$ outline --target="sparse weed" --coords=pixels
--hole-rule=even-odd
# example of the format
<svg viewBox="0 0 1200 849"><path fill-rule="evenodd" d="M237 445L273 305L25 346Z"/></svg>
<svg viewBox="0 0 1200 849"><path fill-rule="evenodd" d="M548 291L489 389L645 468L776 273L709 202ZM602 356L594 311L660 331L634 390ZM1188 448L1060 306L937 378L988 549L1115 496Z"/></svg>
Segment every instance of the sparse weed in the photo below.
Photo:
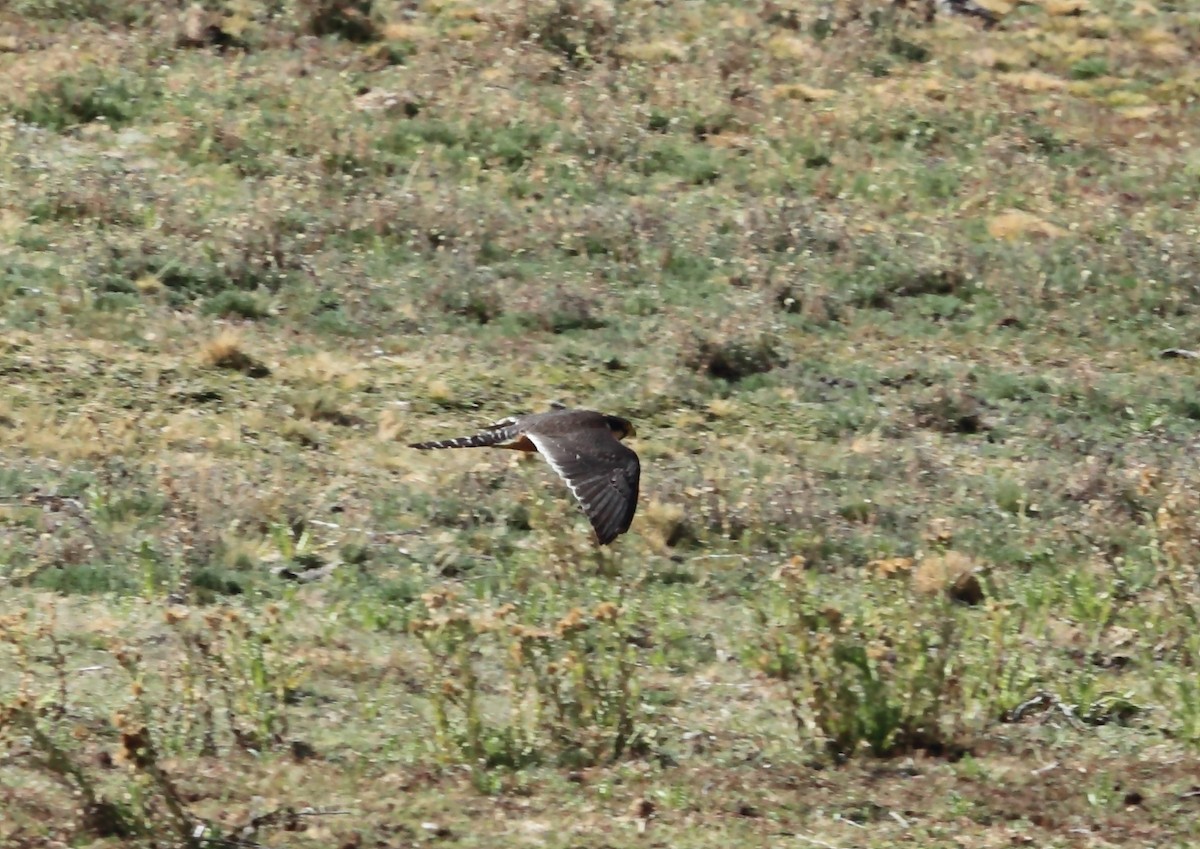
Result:
<svg viewBox="0 0 1200 849"><path fill-rule="evenodd" d="M509 647L509 658L518 681L523 674L538 697L534 723L549 730L560 751L560 762L589 764L640 752L641 696L636 677L636 650L629 640L623 610L614 602L601 602L590 614L573 607L550 629L517 625L510 632L514 640Z"/></svg>
<svg viewBox="0 0 1200 849"><path fill-rule="evenodd" d="M210 609L203 614L203 623L196 623L186 609L169 609L165 615L183 651L177 666L167 668L164 680L174 697L168 704L142 706L148 722L169 738L173 750L213 755L221 751L224 736L243 750L259 752L285 744L288 731L288 708L303 680L303 667L288 654L285 630L288 606L271 603L260 616L250 617L231 607ZM144 670L134 659L124 665L135 683Z"/></svg>
<svg viewBox="0 0 1200 849"><path fill-rule="evenodd" d="M1196 213L1196 15L1184 4L1050 2L1021 6L987 29L930 1L743 2L220 0L205 3L13 0L0 15L0 608L60 611L52 630L33 614L0 649L5 755L0 775L0 845L167 844L248 842L272 823L299 845L622 841L626 825L686 849L818 833L828 844L1079 843L1082 828L1113 843L1196 844L1188 753L1200 737L1195 445L1200 227ZM419 455L404 445L555 400L627 415L638 425L643 492L631 532L597 555L584 520L551 469L492 450ZM355 814L312 829L301 810L262 813L263 799L293 800L298 788ZM804 558L802 581L771 573L792 557ZM813 749L843 766L806 775ZM973 763L922 763L969 749Z"/></svg>
<svg viewBox="0 0 1200 849"><path fill-rule="evenodd" d="M1159 664L1154 683L1155 696L1171 709L1174 733L1194 746L1200 746L1200 689L1194 671L1200 662L1200 569L1200 526L1197 522L1200 499L1192 487L1182 481L1168 485L1146 475L1141 485L1161 499L1153 517L1154 538L1147 549L1152 561L1158 568L1158 582L1165 591L1158 628L1162 641L1158 650L1168 652L1177 664Z"/></svg>
<svg viewBox="0 0 1200 849"><path fill-rule="evenodd" d="M758 608L761 641L750 649L761 671L783 682L788 689L796 728L805 746L818 739L827 755L842 761L861 749L878 758L916 749L955 758L970 746L976 734L1000 719L1009 702L1032 681L1031 667L1015 655L1014 619L1000 607L985 611L991 623L979 623L980 614L967 612L950 597L954 587L942 584L936 593L915 596L887 569L882 579L868 579L855 610L820 602L800 560L780 568L781 586L771 601Z"/></svg>
<svg viewBox="0 0 1200 849"><path fill-rule="evenodd" d="M10 653L18 679L0 691L0 741L22 754L17 760L52 777L82 798L77 827L92 837L122 837L153 842L169 838L191 849L212 845L199 835L220 835L220 829L191 814L178 777L167 764L169 753L190 752L214 756L226 734L244 749L277 745L286 729L279 672L288 674L273 643L280 608L255 626L267 626L264 633L237 616L213 610L202 630L188 630L186 608L169 609L165 619L179 637L182 655L153 663L128 645L110 644L102 656L129 675L128 704L105 719L96 716L73 684L58 634L57 607L53 602L41 609L7 616L0 626L0 639ZM98 735L65 734L67 721L104 726ZM58 683L54 690L38 692L32 684L48 672ZM118 780L104 774L114 766L125 767ZM115 755L105 744L116 740Z"/></svg>
<svg viewBox="0 0 1200 849"><path fill-rule="evenodd" d="M590 615L575 607L549 628L521 624L518 608L510 604L472 616L453 591L440 589L422 596L429 615L411 622L409 630L421 640L438 672L429 690L439 749L452 759L465 758L472 766L484 769L496 767L519 768L549 757L560 763L579 766L614 760L638 749L641 715L634 649L627 641L621 608L611 602L600 603ZM484 703L492 689L483 683L481 659L503 658L506 675L502 700L507 706L506 712ZM507 712L507 721L496 718Z"/></svg>

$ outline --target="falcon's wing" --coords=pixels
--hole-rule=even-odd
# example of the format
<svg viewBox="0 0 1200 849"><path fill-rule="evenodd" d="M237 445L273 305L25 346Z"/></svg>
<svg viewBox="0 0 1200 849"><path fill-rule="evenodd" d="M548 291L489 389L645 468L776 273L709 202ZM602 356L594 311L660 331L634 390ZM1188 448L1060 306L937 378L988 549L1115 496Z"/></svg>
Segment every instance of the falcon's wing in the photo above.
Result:
<svg viewBox="0 0 1200 849"><path fill-rule="evenodd" d="M608 545L619 535L628 531L636 510L639 491L640 464L636 453L616 439L602 421L599 426L584 428L568 433L551 435L528 431L527 436L557 474L565 481L592 524L599 544Z"/></svg>

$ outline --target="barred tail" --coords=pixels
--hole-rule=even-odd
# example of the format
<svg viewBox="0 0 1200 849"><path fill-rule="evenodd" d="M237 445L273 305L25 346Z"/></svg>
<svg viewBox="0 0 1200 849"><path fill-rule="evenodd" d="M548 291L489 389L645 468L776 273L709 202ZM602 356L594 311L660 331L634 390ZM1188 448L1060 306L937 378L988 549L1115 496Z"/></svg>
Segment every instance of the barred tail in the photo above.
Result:
<svg viewBox="0 0 1200 849"><path fill-rule="evenodd" d="M409 447L422 450L460 448L489 447L512 441L518 431L514 428L504 428L452 439L422 442L410 444Z"/></svg>

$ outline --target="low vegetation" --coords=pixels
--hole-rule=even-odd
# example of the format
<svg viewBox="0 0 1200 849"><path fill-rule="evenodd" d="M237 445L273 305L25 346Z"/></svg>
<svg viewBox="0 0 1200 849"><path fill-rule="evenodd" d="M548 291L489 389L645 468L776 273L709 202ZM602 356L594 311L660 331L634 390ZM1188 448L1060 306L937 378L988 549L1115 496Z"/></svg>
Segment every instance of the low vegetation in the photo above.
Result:
<svg viewBox="0 0 1200 849"><path fill-rule="evenodd" d="M1200 468L1193 461L1198 431L1200 15L1186 3L986 0L996 26L910 2L736 2L217 0L191 5L90 0L13 0L0 18L0 601L0 843L6 846L615 846L641 839L671 846L1183 846L1198 840L1195 759L1200 739ZM644 477L633 530L601 551L563 486L543 464L495 452L411 452L407 442L450 435L557 400L631 418Z"/></svg>

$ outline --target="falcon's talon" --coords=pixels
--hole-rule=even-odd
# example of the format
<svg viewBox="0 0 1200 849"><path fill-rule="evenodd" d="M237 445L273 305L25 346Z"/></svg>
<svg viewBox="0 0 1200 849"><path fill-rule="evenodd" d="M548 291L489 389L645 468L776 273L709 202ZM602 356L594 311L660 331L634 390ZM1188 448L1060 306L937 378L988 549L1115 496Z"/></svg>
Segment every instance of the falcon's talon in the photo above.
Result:
<svg viewBox="0 0 1200 849"><path fill-rule="evenodd" d="M445 440L416 443L408 446L422 450L450 448L493 447L540 453L568 486L590 520L600 545L607 545L629 529L636 509L639 489L640 464L636 453L619 441L636 434L632 423L625 419L588 410L579 410L553 405L550 412L502 419L474 435Z"/></svg>

